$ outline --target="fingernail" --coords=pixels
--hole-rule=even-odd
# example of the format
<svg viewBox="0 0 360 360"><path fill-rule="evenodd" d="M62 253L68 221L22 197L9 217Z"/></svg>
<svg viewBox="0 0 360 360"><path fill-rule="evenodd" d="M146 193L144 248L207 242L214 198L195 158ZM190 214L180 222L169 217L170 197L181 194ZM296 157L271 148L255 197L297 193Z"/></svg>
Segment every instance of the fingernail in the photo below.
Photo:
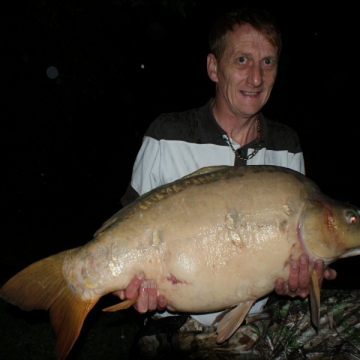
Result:
<svg viewBox="0 0 360 360"><path fill-rule="evenodd" d="M141 273L136 275L139 280L142 280L144 277L144 273Z"/></svg>
<svg viewBox="0 0 360 360"><path fill-rule="evenodd" d="M297 269L298 267L298 265L296 261L292 261L291 263L291 267L294 269Z"/></svg>
<svg viewBox="0 0 360 360"><path fill-rule="evenodd" d="M302 264L306 264L307 262L306 258L304 257L300 257L300 263Z"/></svg>
<svg viewBox="0 0 360 360"><path fill-rule="evenodd" d="M149 286L147 279L146 281L145 279L142 283L142 287L144 288L148 288Z"/></svg>
<svg viewBox="0 0 360 360"><path fill-rule="evenodd" d="M323 263L324 264L322 260L323 259L318 259L315 261L315 265L319 268L323 267Z"/></svg>
<svg viewBox="0 0 360 360"><path fill-rule="evenodd" d="M150 281L149 284L150 289L151 288L155 288L156 286L155 281Z"/></svg>

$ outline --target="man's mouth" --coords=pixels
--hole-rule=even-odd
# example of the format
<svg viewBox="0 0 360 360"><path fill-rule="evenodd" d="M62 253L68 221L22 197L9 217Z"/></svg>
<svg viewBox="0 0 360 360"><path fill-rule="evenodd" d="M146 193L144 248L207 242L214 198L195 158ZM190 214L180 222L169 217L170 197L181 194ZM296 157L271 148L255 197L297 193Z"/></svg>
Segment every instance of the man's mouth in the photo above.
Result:
<svg viewBox="0 0 360 360"><path fill-rule="evenodd" d="M247 96L255 96L259 94L261 92L254 92L242 91L240 92Z"/></svg>

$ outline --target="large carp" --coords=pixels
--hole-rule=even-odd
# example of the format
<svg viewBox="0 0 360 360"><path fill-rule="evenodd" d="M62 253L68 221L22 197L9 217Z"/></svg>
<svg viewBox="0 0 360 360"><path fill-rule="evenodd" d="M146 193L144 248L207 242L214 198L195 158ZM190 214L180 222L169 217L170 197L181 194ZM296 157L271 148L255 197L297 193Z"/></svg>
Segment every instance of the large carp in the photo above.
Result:
<svg viewBox="0 0 360 360"><path fill-rule="evenodd" d="M103 295L126 288L136 273L144 272L147 278L156 280L159 293L166 297L169 310L190 313L228 310L217 326L217 342L223 342L231 336L242 322L253 303L273 290L276 278L288 278L290 260L298 258L301 253L307 253L311 264L319 257L328 265L338 259L360 254L360 213L357 207L334 200L323 194L315 183L301 174L283 167L269 166L256 166L234 167L222 166L202 169L177 181L150 191L111 217L95 234L94 239L83 246L65 251L33 263L10 279L0 290L0 297L24 310L41 309L49 310L51 322L57 335L56 353L59 360L65 359L77 338L87 314ZM313 322L318 327L319 290L315 272L312 270L310 295ZM112 311L130 306L133 302L124 302L105 310Z"/></svg>

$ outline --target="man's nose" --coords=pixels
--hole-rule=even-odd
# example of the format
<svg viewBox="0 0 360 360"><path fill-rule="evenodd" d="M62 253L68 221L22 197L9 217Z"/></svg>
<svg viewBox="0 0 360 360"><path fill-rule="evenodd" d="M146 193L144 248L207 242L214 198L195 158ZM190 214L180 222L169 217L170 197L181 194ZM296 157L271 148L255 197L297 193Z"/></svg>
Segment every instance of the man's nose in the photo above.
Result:
<svg viewBox="0 0 360 360"><path fill-rule="evenodd" d="M254 63L249 70L249 73L247 82L252 85L257 87L261 85L263 81L263 71L260 64Z"/></svg>

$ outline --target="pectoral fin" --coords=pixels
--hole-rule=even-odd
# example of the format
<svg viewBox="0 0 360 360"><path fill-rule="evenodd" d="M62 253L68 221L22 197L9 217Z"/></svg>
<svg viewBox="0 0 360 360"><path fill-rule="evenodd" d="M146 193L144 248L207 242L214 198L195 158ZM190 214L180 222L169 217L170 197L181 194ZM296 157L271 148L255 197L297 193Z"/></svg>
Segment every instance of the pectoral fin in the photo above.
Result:
<svg viewBox="0 0 360 360"><path fill-rule="evenodd" d="M126 309L132 306L136 301L138 297L138 292L136 292L135 297L132 299L126 300L119 303L103 309L102 311L107 312L113 312Z"/></svg>
<svg viewBox="0 0 360 360"><path fill-rule="evenodd" d="M238 304L238 306L226 314L219 323L217 327L217 343L221 343L228 339L237 329L241 324L245 318L250 309L254 302L255 301L249 301Z"/></svg>
<svg viewBox="0 0 360 360"><path fill-rule="evenodd" d="M319 329L320 321L320 289L319 287L317 275L314 269L312 269L310 280L310 301L311 315L311 319L314 325L317 329Z"/></svg>

